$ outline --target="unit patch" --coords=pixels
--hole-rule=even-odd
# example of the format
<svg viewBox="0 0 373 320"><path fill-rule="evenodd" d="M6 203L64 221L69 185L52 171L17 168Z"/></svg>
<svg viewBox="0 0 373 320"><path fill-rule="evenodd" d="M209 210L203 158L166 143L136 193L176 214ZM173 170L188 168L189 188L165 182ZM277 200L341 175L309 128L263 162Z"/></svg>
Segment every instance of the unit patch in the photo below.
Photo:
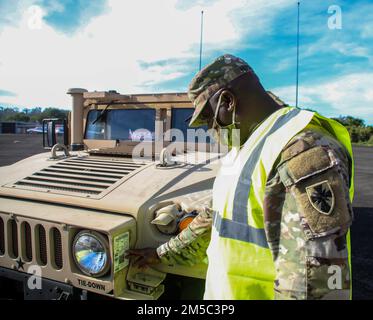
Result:
<svg viewBox="0 0 373 320"><path fill-rule="evenodd" d="M312 206L319 212L325 215L330 215L334 209L335 201L335 197L332 188L327 180L312 185L307 187L306 188L308 199Z"/></svg>

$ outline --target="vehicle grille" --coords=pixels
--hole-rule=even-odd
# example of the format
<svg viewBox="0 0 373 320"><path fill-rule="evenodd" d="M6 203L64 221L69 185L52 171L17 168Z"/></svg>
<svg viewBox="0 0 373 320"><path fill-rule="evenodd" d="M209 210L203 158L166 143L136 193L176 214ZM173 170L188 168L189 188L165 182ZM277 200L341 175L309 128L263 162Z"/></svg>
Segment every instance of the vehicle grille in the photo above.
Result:
<svg viewBox="0 0 373 320"><path fill-rule="evenodd" d="M2 218L0 216L0 255L3 255L5 252L5 237L4 222Z"/></svg>
<svg viewBox="0 0 373 320"><path fill-rule="evenodd" d="M56 225L49 223L43 225L30 219L26 219L17 217L16 219L10 218L8 220L6 216L0 212L0 254L15 260L19 258L25 262L32 262L37 265L44 266L49 263L53 269L58 270L64 268L63 251L63 242L61 230ZM48 262L48 256L51 258Z"/></svg>
<svg viewBox="0 0 373 320"><path fill-rule="evenodd" d="M62 248L62 243L61 234L59 230L55 228L52 229L52 233L54 248L54 262L56 266L58 269L62 269L63 265Z"/></svg>
<svg viewBox="0 0 373 320"><path fill-rule="evenodd" d="M130 160L106 160L98 157L84 156L65 159L55 163L23 179L16 182L9 186L24 189L31 189L39 191L58 193L87 197L95 197L99 196L104 192L115 186L121 179L144 166L145 164L136 163Z"/></svg>
<svg viewBox="0 0 373 320"><path fill-rule="evenodd" d="M31 230L30 223L24 222L23 227L23 232L25 251L25 257L27 261L31 261L33 256L32 255L32 247Z"/></svg>
<svg viewBox="0 0 373 320"><path fill-rule="evenodd" d="M46 234L45 229L42 225L38 225L37 227L38 247L38 251L40 263L42 265L46 265L47 263L47 251Z"/></svg>
<svg viewBox="0 0 373 320"><path fill-rule="evenodd" d="M10 224L11 239L10 244L11 242L11 246L10 251L14 258L17 258L18 256L18 231L17 224L15 220L10 220L9 224Z"/></svg>

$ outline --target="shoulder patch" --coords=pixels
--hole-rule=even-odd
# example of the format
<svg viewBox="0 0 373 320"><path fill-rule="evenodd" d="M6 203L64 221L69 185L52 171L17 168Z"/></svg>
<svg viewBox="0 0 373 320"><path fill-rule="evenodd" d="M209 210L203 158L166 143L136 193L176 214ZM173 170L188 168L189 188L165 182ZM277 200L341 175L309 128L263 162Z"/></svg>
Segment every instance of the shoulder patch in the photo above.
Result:
<svg viewBox="0 0 373 320"><path fill-rule="evenodd" d="M334 209L335 201L335 197L332 189L328 181L325 180L306 187L306 191L307 193L308 199L313 207L319 212L325 215L330 215Z"/></svg>
<svg viewBox="0 0 373 320"><path fill-rule="evenodd" d="M290 145L285 148L282 153L281 162L287 161L300 153L305 151L312 147L311 146L311 145L307 143L304 139L301 139L297 140Z"/></svg>
<svg viewBox="0 0 373 320"><path fill-rule="evenodd" d="M337 168L333 168L322 173L311 177L296 184L290 187L289 197L289 201L294 201L296 207L301 217L301 225L303 226L305 233L307 239L322 237L342 230L346 230L351 224L352 220L352 209L349 197L349 192L346 183L340 174Z"/></svg>
<svg viewBox="0 0 373 320"><path fill-rule="evenodd" d="M300 153L293 157L289 160L284 162L278 166L278 171L281 180L286 187L288 187L312 176L316 175L329 169L336 165L335 161L331 159L327 150L321 146L316 146Z"/></svg>

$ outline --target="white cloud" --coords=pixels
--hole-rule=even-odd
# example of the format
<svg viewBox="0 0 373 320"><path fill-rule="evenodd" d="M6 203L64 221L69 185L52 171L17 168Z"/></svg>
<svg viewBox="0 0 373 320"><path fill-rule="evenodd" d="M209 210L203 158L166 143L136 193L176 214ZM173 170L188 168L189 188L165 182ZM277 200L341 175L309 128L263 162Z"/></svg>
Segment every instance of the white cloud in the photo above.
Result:
<svg viewBox="0 0 373 320"><path fill-rule="evenodd" d="M328 116L349 115L364 118L368 124L373 124L373 73L367 72L365 73L354 73L342 76L316 84L303 85L299 87L299 97L300 105L314 109ZM295 105L295 86L286 86L273 89L274 93L291 105ZM330 106L334 109L325 114L324 106Z"/></svg>
<svg viewBox="0 0 373 320"><path fill-rule="evenodd" d="M196 4L183 11L178 9L176 0L160 0L156 1L142 0L133 1L127 0L109 0L109 12L94 19L86 26L71 36L60 33L40 20L40 10L30 9L30 1L24 1L29 4L23 8L23 15L18 25L6 25L0 34L0 89L16 92L17 96L1 97L0 102L29 106L58 106L62 107L70 105L70 99L65 93L69 87L84 87L90 90L100 90L115 89L123 93L144 91L147 85L167 80L175 79L194 69L192 62L198 65L198 49L201 6ZM227 50L241 46L243 36L268 31L273 17L278 10L293 2L288 0L262 2L250 0L220 0L206 4L204 36L205 46L217 50ZM144 68L140 62L155 62L160 60L170 60L169 64ZM57 10L59 6L54 6L43 10ZM34 23L39 28L30 28L30 21ZM39 14L34 22L35 13ZM245 15L252 18L245 20Z"/></svg>
<svg viewBox="0 0 373 320"><path fill-rule="evenodd" d="M281 72L286 70L293 66L295 61L294 57L287 57L283 59L282 59L276 64L274 66L272 70L274 72Z"/></svg>
<svg viewBox="0 0 373 320"><path fill-rule="evenodd" d="M373 38L373 28L372 24L367 24L362 27L361 36L364 40L365 39Z"/></svg>
<svg viewBox="0 0 373 320"><path fill-rule="evenodd" d="M41 29L43 25L43 18L46 12L40 7L35 5L31 5L27 10L26 14L27 18L28 16L27 23L28 28L32 30L37 29Z"/></svg>
<svg viewBox="0 0 373 320"><path fill-rule="evenodd" d="M336 52L338 52L346 56L361 57L366 58L371 61L373 57L370 54L370 50L366 47L364 47L355 43L345 43L338 41L339 42L334 42L330 44L330 50L332 50Z"/></svg>

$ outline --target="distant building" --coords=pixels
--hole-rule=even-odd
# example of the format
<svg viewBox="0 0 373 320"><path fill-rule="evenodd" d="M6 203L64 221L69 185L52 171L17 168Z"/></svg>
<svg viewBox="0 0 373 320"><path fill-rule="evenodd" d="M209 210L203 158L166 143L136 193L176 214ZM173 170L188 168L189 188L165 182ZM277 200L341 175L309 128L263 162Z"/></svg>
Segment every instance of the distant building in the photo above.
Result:
<svg viewBox="0 0 373 320"><path fill-rule="evenodd" d="M36 122L32 122L12 121L2 121L4 122L0 122L0 133L3 134L20 134L27 133L27 129L34 128L41 125Z"/></svg>

